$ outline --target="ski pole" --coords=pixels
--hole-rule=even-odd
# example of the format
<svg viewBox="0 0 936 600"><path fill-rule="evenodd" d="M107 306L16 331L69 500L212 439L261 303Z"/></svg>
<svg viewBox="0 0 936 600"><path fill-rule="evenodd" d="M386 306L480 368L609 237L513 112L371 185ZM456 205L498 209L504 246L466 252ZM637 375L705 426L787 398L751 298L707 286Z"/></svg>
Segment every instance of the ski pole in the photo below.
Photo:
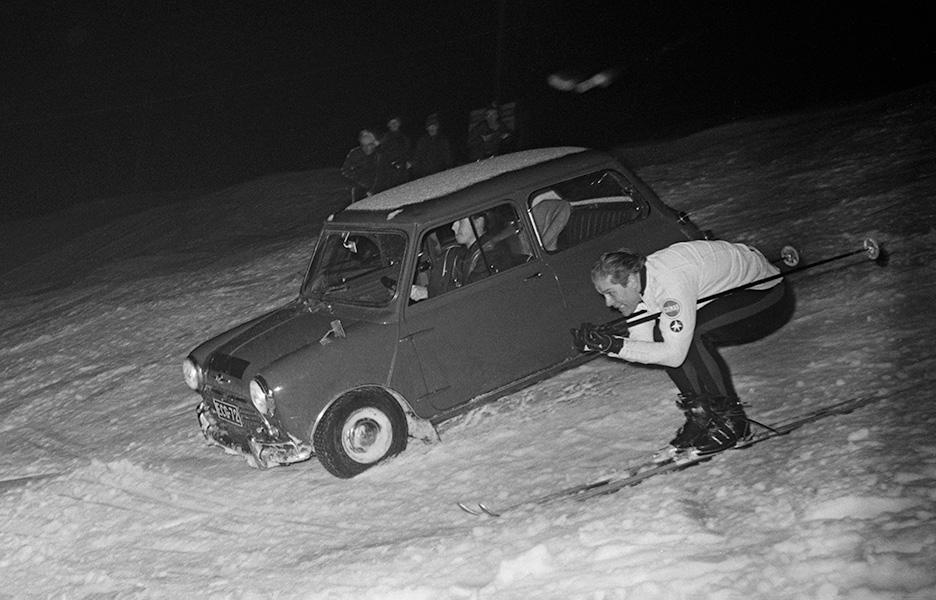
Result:
<svg viewBox="0 0 936 600"><path fill-rule="evenodd" d="M778 279L788 275L852 256L863 253L868 255L869 260L877 261L881 256L880 245L874 240L870 238L864 240L861 248L790 269L785 272L759 279L740 286L719 292L699 299L699 303L710 301L730 294L739 291ZM661 315L661 311L651 314L622 317L610 321L597 327L601 331L608 331L623 321L629 327L657 319ZM792 262L797 265L799 257L794 248L788 246L783 249L784 261L788 265ZM787 261L786 256L796 257Z"/></svg>

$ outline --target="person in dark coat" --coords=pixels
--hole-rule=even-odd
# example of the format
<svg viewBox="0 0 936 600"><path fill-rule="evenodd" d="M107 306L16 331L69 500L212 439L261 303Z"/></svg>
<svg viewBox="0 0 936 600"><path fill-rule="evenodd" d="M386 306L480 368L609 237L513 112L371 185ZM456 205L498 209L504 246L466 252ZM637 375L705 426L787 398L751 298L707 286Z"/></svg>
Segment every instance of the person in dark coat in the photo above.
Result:
<svg viewBox="0 0 936 600"><path fill-rule="evenodd" d="M348 154L341 168L342 175L351 184L351 199L352 203L370 196L384 188L381 183L381 157L377 151L378 141L373 132L365 129L359 133L359 146L352 149Z"/></svg>
<svg viewBox="0 0 936 600"><path fill-rule="evenodd" d="M451 145L447 137L440 132L440 123L436 114L430 114L426 122L426 133L417 140L413 155L411 171L414 178L423 177L454 167L454 160Z"/></svg>
<svg viewBox="0 0 936 600"><path fill-rule="evenodd" d="M410 157L412 148L410 138L401 131L402 123L402 118L398 116L392 116L387 122L387 131L379 141L379 150L385 167L385 189L397 186L409 180Z"/></svg>
<svg viewBox="0 0 936 600"><path fill-rule="evenodd" d="M498 220L492 212L485 212L462 218L452 223L451 228L457 243L449 247L438 249L439 255L429 275L428 285L413 285L410 295L411 301L418 301L444 293L523 263L529 256L514 253L506 239L512 235L516 238L516 230L506 226L495 226Z"/></svg>
<svg viewBox="0 0 936 600"><path fill-rule="evenodd" d="M500 114L498 108L492 107L485 111L485 119L474 126L469 133L468 140L468 155L470 161L476 161L511 152L513 144L513 134L500 120Z"/></svg>

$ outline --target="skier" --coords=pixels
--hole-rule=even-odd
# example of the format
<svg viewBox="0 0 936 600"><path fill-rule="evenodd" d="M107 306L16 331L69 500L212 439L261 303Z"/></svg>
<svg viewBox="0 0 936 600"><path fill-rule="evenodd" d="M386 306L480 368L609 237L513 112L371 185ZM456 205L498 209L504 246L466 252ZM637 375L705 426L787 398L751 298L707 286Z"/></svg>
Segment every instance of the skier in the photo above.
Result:
<svg viewBox="0 0 936 600"><path fill-rule="evenodd" d="M724 241L701 241L680 242L646 256L624 249L602 255L591 271L592 283L608 305L628 317L640 308L660 315L654 320L639 324L620 336L586 322L573 331L574 343L580 351L596 351L628 361L664 366L680 392L676 404L686 415L686 422L656 458L668 458L686 450L702 455L718 452L731 447L750 435L750 425L732 384L728 367L717 351L715 345L745 343L761 338L782 326L793 313L794 299L788 283L780 278L729 294L698 305L698 299L778 274L779 270L754 248Z"/></svg>

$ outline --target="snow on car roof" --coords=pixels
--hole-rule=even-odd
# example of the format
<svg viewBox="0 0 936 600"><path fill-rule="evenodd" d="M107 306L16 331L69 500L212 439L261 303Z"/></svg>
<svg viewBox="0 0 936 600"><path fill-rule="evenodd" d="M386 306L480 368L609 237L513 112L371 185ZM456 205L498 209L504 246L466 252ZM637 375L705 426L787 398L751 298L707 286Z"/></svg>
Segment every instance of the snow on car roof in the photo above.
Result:
<svg viewBox="0 0 936 600"><path fill-rule="evenodd" d="M451 193L504 173L517 170L587 149L579 147L557 147L522 151L503 155L453 168L442 172L415 180L379 193L350 205L344 210L351 211L384 211L397 209Z"/></svg>

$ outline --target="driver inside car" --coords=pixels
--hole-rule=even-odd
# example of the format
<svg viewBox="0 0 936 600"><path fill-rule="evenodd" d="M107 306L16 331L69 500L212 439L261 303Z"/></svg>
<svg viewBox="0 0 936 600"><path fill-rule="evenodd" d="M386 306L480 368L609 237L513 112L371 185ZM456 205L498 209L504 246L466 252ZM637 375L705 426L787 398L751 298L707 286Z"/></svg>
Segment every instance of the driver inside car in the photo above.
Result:
<svg viewBox="0 0 936 600"><path fill-rule="evenodd" d="M515 233L512 229L497 231L490 231L488 225L494 220L490 211L462 218L454 222L451 227L458 245L443 250L433 263L428 280L427 285L414 284L411 289L410 298L414 302L443 293L509 268L526 260L525 256L519 257L512 252L505 238Z"/></svg>

